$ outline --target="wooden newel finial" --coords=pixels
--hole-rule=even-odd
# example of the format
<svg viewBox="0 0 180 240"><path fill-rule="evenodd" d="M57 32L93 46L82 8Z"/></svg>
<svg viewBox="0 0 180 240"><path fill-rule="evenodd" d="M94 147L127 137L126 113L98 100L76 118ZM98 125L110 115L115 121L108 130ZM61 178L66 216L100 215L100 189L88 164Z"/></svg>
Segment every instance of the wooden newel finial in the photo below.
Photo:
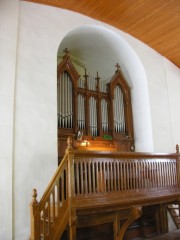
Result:
<svg viewBox="0 0 180 240"><path fill-rule="evenodd" d="M70 135L67 139L67 141L68 149L72 149L73 147L73 140L71 136Z"/></svg>
<svg viewBox="0 0 180 240"><path fill-rule="evenodd" d="M38 190L34 189L32 191L32 201L30 202L35 203L37 203L37 194L38 196L37 191Z"/></svg>
<svg viewBox="0 0 180 240"><path fill-rule="evenodd" d="M179 153L179 144L176 144L176 153Z"/></svg>

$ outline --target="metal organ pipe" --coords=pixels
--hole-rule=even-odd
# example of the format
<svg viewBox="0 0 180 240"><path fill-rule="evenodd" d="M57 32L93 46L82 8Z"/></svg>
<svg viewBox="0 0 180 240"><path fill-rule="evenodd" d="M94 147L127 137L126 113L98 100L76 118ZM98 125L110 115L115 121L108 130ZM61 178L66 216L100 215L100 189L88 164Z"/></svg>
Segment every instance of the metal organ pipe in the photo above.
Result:
<svg viewBox="0 0 180 240"><path fill-rule="evenodd" d="M91 96L89 100L90 112L90 125L89 123L90 128L91 136L97 136L97 111L96 100L95 98Z"/></svg>
<svg viewBox="0 0 180 240"><path fill-rule="evenodd" d="M106 93L107 93L107 83L106 82L100 81L100 91Z"/></svg>
<svg viewBox="0 0 180 240"><path fill-rule="evenodd" d="M68 126L68 120L67 122L68 118L68 77L66 73L65 78L65 84L66 82L65 87L65 128L69 127Z"/></svg>
<svg viewBox="0 0 180 240"><path fill-rule="evenodd" d="M121 90L121 104L122 102L121 107L121 111L122 115L121 116L122 122L122 126L121 129L122 127L122 132L125 132L125 121L124 108L124 100L123 95Z"/></svg>
<svg viewBox="0 0 180 240"><path fill-rule="evenodd" d="M91 74L88 79L88 88L89 90L96 91L96 89L97 83L96 78L94 78Z"/></svg>
<svg viewBox="0 0 180 240"><path fill-rule="evenodd" d="M59 123L59 127L64 128L72 128L72 114L73 116L72 107L72 83L70 77L67 73L63 72L60 76L58 80L58 107Z"/></svg>
<svg viewBox="0 0 180 240"><path fill-rule="evenodd" d="M62 126L64 129L64 104L65 106L64 99L64 74L62 74L61 77L62 77L61 80L61 89L62 103L61 116L62 114Z"/></svg>
<svg viewBox="0 0 180 240"><path fill-rule="evenodd" d="M102 99L101 102L101 115L102 121L102 125L101 128L102 126L102 131L105 131L104 126L104 99Z"/></svg>
<svg viewBox="0 0 180 240"><path fill-rule="evenodd" d="M124 109L124 105L123 94L119 86L116 86L114 90L114 99L113 103L114 119L114 128L115 132L120 133L125 133L125 124Z"/></svg>
<svg viewBox="0 0 180 240"><path fill-rule="evenodd" d="M85 129L85 113L84 102L84 98L80 93L78 96L78 129L82 130Z"/></svg>
<svg viewBox="0 0 180 240"><path fill-rule="evenodd" d="M107 105L107 101L104 99L101 100L101 105L102 119L102 130L105 132L109 131L108 130L108 116Z"/></svg>
<svg viewBox="0 0 180 240"><path fill-rule="evenodd" d="M93 104L94 106L93 110L94 108L93 115L93 119L94 131L94 135L92 136L97 136L97 109L96 102L95 98L92 99L94 99L93 103L94 102Z"/></svg>
<svg viewBox="0 0 180 240"><path fill-rule="evenodd" d="M78 81L78 87L80 88L84 88L84 80L81 78L79 78Z"/></svg>

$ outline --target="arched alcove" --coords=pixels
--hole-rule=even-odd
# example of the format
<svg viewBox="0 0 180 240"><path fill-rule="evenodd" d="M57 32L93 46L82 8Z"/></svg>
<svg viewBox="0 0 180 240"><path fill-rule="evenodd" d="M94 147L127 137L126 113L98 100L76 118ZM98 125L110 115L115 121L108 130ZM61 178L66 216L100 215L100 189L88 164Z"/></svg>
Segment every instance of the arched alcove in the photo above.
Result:
<svg viewBox="0 0 180 240"><path fill-rule="evenodd" d="M59 46L58 53L58 58L61 58L63 53L63 49L67 48L71 51L71 55L75 62L88 70L95 75L97 71L102 80L107 81L112 77L115 71L115 65L117 62L120 64L121 70L126 80L131 88L132 109L133 113L133 120L135 140L135 145L136 151L153 151L153 142L151 125L150 110L147 81L146 74L143 66L137 55L130 45L120 36L116 33L104 27L91 25L79 27L71 31L64 37Z"/></svg>

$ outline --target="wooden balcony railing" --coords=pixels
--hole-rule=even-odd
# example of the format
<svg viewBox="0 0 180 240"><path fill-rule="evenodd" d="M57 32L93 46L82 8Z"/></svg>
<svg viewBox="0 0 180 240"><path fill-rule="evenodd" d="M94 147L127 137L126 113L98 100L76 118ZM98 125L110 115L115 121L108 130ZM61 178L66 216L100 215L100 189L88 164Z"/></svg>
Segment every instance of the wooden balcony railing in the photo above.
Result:
<svg viewBox="0 0 180 240"><path fill-rule="evenodd" d="M121 239L128 225L136 218L140 215L137 207L134 211L134 206L140 206L168 202L179 202L180 198L180 158L179 153L167 154L127 153L99 151L78 150L72 149L71 141L69 138L68 146L66 153L62 161L39 203L36 198L37 196L36 190L33 190L33 198L30 205L31 217L31 240L59 239L68 225L69 227L69 238L72 240L76 239L76 221L78 216L77 211L84 209L94 209L97 211L102 207L110 206L112 208L116 206L119 209L130 209L131 216L121 230L117 226L116 239Z"/></svg>

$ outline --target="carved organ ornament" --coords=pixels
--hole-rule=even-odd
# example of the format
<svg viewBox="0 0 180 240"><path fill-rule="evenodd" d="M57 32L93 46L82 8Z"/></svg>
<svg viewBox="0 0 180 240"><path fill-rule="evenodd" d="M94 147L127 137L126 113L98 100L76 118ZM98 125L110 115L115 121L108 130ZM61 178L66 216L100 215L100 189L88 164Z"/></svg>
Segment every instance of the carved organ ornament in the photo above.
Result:
<svg viewBox="0 0 180 240"><path fill-rule="evenodd" d="M132 115L131 102L130 89L121 72L118 64L116 65L117 69L114 75L108 84L101 81L98 72L96 77L90 79L85 70L84 78L81 78L74 66L70 58L69 51L65 49L63 59L57 69L57 102L58 107L57 111L58 127L58 145L59 157L63 157L68 135L75 138L82 137L79 139L91 139L95 140L97 139L102 141L106 139L110 140L116 144L117 150L122 151L130 151L134 150L134 140Z"/></svg>

